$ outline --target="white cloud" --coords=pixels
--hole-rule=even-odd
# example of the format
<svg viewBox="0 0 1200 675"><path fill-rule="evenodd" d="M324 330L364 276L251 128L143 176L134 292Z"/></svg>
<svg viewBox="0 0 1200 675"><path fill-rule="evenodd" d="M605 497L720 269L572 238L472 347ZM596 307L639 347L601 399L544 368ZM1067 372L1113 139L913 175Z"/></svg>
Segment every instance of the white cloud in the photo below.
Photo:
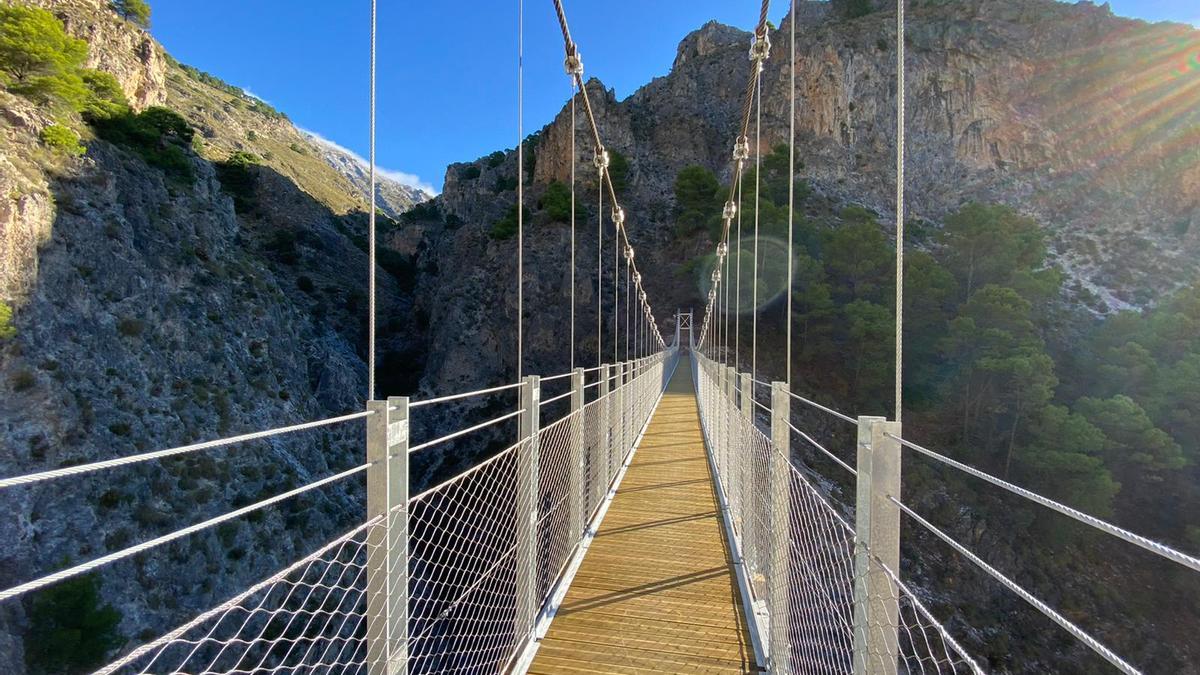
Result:
<svg viewBox="0 0 1200 675"><path fill-rule="evenodd" d="M270 102L255 93L247 88L242 88L243 93L247 96L254 99L270 105Z"/></svg>
<svg viewBox="0 0 1200 675"><path fill-rule="evenodd" d="M379 175L404 185L422 190L431 195L437 195L441 192L431 184L423 180L417 175L405 172L388 169L377 165L376 169ZM325 145L348 155L364 165L368 165L367 160L355 152L313 131L301 128L301 132L307 135L317 142Z"/></svg>

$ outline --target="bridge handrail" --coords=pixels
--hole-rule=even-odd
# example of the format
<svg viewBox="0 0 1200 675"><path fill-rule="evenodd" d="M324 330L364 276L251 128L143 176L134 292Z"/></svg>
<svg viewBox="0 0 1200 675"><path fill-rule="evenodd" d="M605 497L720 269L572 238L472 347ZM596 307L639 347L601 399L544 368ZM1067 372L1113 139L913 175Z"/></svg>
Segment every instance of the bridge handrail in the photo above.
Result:
<svg viewBox="0 0 1200 675"><path fill-rule="evenodd" d="M286 492L226 513L138 544L130 546L81 564L43 576L25 583L0 591L0 602L76 576L188 535L208 528L249 513L365 471L371 467L374 463L367 463L307 484Z"/></svg>
<svg viewBox="0 0 1200 675"><path fill-rule="evenodd" d="M1002 573L991 566L971 551L938 528L930 523L909 507L891 495L886 497L903 512L981 569L1057 624L1117 668L1128 675L1138 675L1142 672L1131 665L1091 635Z"/></svg>
<svg viewBox="0 0 1200 675"><path fill-rule="evenodd" d="M77 465L12 477L0 480L0 489L68 476L92 472L157 459L266 438L278 435L327 426L372 416L373 411L363 411L325 419L197 443L113 459Z"/></svg>
<svg viewBox="0 0 1200 675"><path fill-rule="evenodd" d="M906 447L939 462L1004 489L1012 493L1081 522L1103 532L1143 548L1163 558L1200 572L1200 559L1130 531L1014 484L890 433L884 433L889 437Z"/></svg>

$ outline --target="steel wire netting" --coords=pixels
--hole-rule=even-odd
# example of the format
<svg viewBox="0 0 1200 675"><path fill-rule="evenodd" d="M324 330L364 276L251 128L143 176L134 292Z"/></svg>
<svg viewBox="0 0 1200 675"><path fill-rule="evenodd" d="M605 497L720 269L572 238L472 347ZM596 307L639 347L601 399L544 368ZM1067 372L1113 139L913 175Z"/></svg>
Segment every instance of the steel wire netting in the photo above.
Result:
<svg viewBox="0 0 1200 675"><path fill-rule="evenodd" d="M541 428L534 438L520 441L449 480L412 497L406 505L367 521L303 558L158 639L137 648L98 672L106 673L375 673L403 665L408 673L479 673L504 671L521 655L539 616L520 612L519 528L525 517L517 513L521 458L534 448L537 458L533 559L535 610L543 610L629 456L635 436L651 415L664 384L668 353L638 363L631 380ZM397 543L396 532L408 535Z"/></svg>
<svg viewBox="0 0 1200 675"><path fill-rule="evenodd" d="M801 469L757 426L749 399L743 412L737 387L722 380L717 364L698 354L693 360L701 419L734 539L735 556L739 554L755 607L766 617L766 650L773 664L788 664L777 672L808 673L853 673L856 651L875 672L926 673L977 673L981 671L907 585L868 551L857 549L852 513L843 513ZM855 644L889 645L883 654ZM880 592L870 595L863 593L869 579ZM869 614L864 611L868 602L878 603L878 611ZM786 640L769 632L785 625ZM867 616L883 616L885 620L863 620ZM856 604L856 591L865 599ZM895 666L887 664L895 653Z"/></svg>

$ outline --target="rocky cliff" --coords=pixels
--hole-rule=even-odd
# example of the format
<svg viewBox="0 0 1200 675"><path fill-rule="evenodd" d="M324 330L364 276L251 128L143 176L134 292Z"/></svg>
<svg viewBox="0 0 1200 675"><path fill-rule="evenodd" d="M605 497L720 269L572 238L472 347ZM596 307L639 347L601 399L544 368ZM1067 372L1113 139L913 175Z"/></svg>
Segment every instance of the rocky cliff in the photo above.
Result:
<svg viewBox="0 0 1200 675"><path fill-rule="evenodd" d="M341 171L348 163L297 129L282 115L216 78L174 62L146 32L115 15L102 0L41 2L59 18L69 33L89 40L88 66L115 75L134 111L163 105L181 114L196 134L182 166L171 173L151 164L132 148L103 140L86 125L0 88L0 299L13 308L15 337L0 340L0 474L7 476L332 416L361 409L365 392L366 204L361 186ZM0 585L10 585L176 529L360 463L362 425L346 425L48 484L2 491ZM121 640L140 642L294 559L362 517L361 484L350 481L115 566L100 577L101 599L119 611ZM23 673L32 600L0 606L0 672ZM389 260L379 275L379 308L384 322L411 311L403 261ZM69 125L82 135L87 154L78 157L49 148L39 137L52 124ZM392 322L380 340L387 353L408 353L419 341L408 325ZM386 184L396 214L426 195ZM416 377L398 365L388 384ZM244 166L227 163L237 153L248 159ZM397 225L382 217L381 231Z"/></svg>
<svg viewBox="0 0 1200 675"><path fill-rule="evenodd" d="M1200 266L1200 97L1196 61L1200 33L1189 26L1126 20L1088 2L1069 5L1047 0L942 2L914 2L908 25L907 167L910 219L934 225L946 214L973 200L1008 204L1036 218L1050 233L1053 260L1069 274L1069 300L1099 312L1150 304L1168 291L1195 279ZM748 68L749 33L712 23L682 39L672 71L619 102L595 79L588 85L605 143L630 159L629 185L624 196L632 240L639 249L649 292L662 321L677 307L703 306L701 280L686 269L711 243L675 237L672 186L678 172L688 165L705 165L727 181L732 138ZM852 20L838 18L822 3L804 3L797 37L797 152L799 172L823 201L867 206L886 220L894 217L895 89L895 15L880 11ZM489 239L486 232L513 202L514 152L501 159L493 157L450 167L438 205L443 219L424 219L404 235L441 274L422 280L417 300L432 307L431 339L442 353L427 369L426 381L452 383L464 372L510 370L511 349L474 350L481 336L508 336L515 319L508 292L515 283L514 245ZM568 249L568 231L535 214L527 237L527 303L539 309L528 317L533 363L561 367L566 357L557 332L567 321L567 278L559 259ZM595 228L591 149L580 121L581 203L579 326L594 326ZM788 33L776 29L764 77L762 144L764 151L788 139ZM551 180L569 181L569 114L565 111L531 139L525 151L535 157L530 205Z"/></svg>

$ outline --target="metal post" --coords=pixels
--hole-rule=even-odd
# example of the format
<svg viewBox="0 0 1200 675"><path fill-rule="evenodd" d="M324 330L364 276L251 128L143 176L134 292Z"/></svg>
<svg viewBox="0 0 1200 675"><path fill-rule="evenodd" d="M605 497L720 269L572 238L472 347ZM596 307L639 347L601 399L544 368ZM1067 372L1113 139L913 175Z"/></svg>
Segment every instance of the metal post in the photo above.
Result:
<svg viewBox="0 0 1200 675"><path fill-rule="evenodd" d="M895 675L897 671L898 641L898 590L889 575L880 566L880 562L894 573L899 574L900 510L888 497L899 497L901 481L901 449L899 443L885 434L901 437L901 425L881 417L858 417L855 568L853 650L855 675Z"/></svg>
<svg viewBox="0 0 1200 675"><path fill-rule="evenodd" d="M517 581L516 588L517 634L523 637L527 635L532 636L539 608L536 595L537 543L536 529L539 462L540 378L536 376L527 376L523 379L520 394L519 437L516 506L516 559Z"/></svg>
<svg viewBox="0 0 1200 675"><path fill-rule="evenodd" d="M600 418L598 427L601 441L599 446L599 450L603 457L601 464L605 467L604 479L600 481L605 491L614 474L612 464L612 454L613 440L611 432L611 417L610 374L612 366L608 364L602 364L599 371L600 382L599 387L599 404Z"/></svg>
<svg viewBox="0 0 1200 675"><path fill-rule="evenodd" d="M585 452L583 407L584 403L584 369L578 367L572 372L571 379L570 413L572 417L571 428L571 457L568 470L569 535L577 543L583 538L585 523L584 467L586 459Z"/></svg>
<svg viewBox="0 0 1200 675"><path fill-rule="evenodd" d="M737 499L739 505L735 512L738 518L744 554L748 561L748 574L758 574L762 571L756 568L758 547L755 535L753 516L745 511L754 496L753 472L756 463L750 455L746 432L754 428L755 409L753 403L753 382L751 373L745 372L739 374L740 380L740 391L739 408L743 419L739 420L736 456L739 491Z"/></svg>
<svg viewBox="0 0 1200 675"><path fill-rule="evenodd" d="M630 412L629 408L631 399L628 385L629 363L620 363L618 367L617 376L619 416L618 418L620 439L620 450L618 456L618 466L623 463L629 451L631 444L629 429Z"/></svg>
<svg viewBox="0 0 1200 675"><path fill-rule="evenodd" d="M736 429L734 415L734 411L736 407L736 389L737 377L736 368L729 366L723 366L724 374L724 381L718 394L715 408L726 426L726 433L721 450L723 477L727 498L732 499L734 482L734 477L731 473L731 464L730 460L733 455L733 446L736 442Z"/></svg>
<svg viewBox="0 0 1200 675"><path fill-rule="evenodd" d="M369 675L402 675L407 672L408 546L408 495L409 397L392 397L385 401L368 401L368 409L375 414L367 418L367 460L371 465L367 472L367 517L382 519L368 530L367 585L367 662Z"/></svg>
<svg viewBox="0 0 1200 675"><path fill-rule="evenodd" d="M786 382L774 381L772 385L771 430L772 442L776 451L768 465L770 469L770 552L768 562L767 600L769 615L768 637L771 672L775 675L784 675L790 672L790 606L788 594L788 581L791 533L790 528L790 486L791 480L790 457L790 398Z"/></svg>

